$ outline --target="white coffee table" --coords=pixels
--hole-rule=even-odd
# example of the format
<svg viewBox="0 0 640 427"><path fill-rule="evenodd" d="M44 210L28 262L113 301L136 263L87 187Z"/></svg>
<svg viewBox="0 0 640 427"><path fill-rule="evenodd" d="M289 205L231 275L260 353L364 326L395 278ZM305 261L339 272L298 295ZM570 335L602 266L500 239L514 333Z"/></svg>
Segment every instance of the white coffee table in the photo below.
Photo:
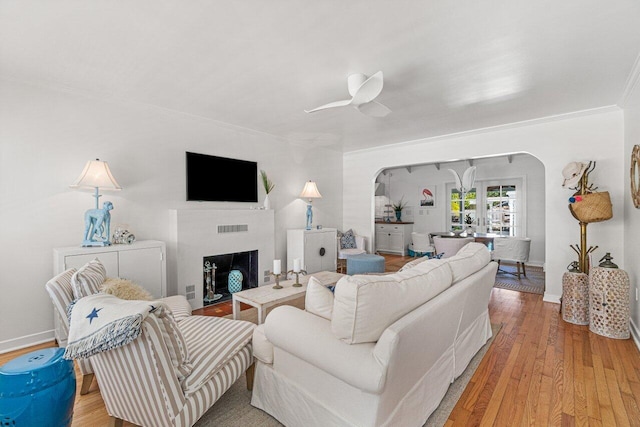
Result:
<svg viewBox="0 0 640 427"><path fill-rule="evenodd" d="M309 278L313 276L324 285L327 286L335 284L344 274L328 271L323 271L304 276L300 276L301 287L292 287L296 280L288 280L279 282L283 289L273 289L273 284L266 285L237 292L232 294L233 319L238 319L240 311L240 303L244 303L258 309L258 324L262 324L266 316L267 309L285 302L293 300L305 294Z"/></svg>

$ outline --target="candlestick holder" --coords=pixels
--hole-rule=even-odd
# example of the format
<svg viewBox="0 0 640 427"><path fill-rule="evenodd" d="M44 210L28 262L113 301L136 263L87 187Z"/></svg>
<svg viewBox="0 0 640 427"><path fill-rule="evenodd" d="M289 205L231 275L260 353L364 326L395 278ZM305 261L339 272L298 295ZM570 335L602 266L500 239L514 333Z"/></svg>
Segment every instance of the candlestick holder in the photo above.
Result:
<svg viewBox="0 0 640 427"><path fill-rule="evenodd" d="M290 270L286 273L289 274L295 274L295 283L291 286L296 287L301 287L302 285L299 281L299 275L301 274L305 275L308 273L304 270L301 270L297 272L293 270Z"/></svg>
<svg viewBox="0 0 640 427"><path fill-rule="evenodd" d="M279 284L280 278L281 275L282 277L282 273L276 274L272 272L269 272L270 275L275 277L276 283L277 284L273 286L273 289L282 289L283 287Z"/></svg>

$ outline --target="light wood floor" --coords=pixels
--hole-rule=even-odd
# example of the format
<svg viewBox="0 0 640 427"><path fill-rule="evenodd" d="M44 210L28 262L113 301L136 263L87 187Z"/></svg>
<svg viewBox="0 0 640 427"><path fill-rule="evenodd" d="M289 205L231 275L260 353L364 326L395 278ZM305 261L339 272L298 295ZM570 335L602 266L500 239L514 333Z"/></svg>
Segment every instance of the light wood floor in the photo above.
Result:
<svg viewBox="0 0 640 427"><path fill-rule="evenodd" d="M632 340L617 340L605 338L589 332L588 326L578 326L563 321L559 312L560 305L543 302L540 295L493 288L489 309L491 322L504 324L450 416L446 426L469 426L482 425L493 426L547 425L568 426L579 425L612 426L640 426L640 353ZM106 426L110 422L95 381L88 396L77 396L74 412L73 426ZM50 343L0 355L0 364L35 349L54 345ZM410 258L386 255L388 271L395 271Z"/></svg>

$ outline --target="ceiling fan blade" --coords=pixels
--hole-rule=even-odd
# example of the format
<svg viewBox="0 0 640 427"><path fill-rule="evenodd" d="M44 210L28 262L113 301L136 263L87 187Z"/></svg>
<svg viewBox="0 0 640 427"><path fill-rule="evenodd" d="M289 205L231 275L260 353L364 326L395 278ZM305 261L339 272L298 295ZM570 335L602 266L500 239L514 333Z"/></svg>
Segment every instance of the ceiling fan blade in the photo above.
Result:
<svg viewBox="0 0 640 427"><path fill-rule="evenodd" d="M392 113L390 109L384 105L376 101L373 101L356 106L357 109L364 114L373 117L384 117L390 113Z"/></svg>
<svg viewBox="0 0 640 427"><path fill-rule="evenodd" d="M305 110L304 109L305 113L310 113L330 108L341 107L350 105L352 102L352 100L340 100L342 101L337 101L326 104L310 110Z"/></svg>
<svg viewBox="0 0 640 427"><path fill-rule="evenodd" d="M371 101L379 95L383 88L383 74L381 70L373 75L363 82L361 86L357 89L353 97L352 104L356 105L360 105Z"/></svg>

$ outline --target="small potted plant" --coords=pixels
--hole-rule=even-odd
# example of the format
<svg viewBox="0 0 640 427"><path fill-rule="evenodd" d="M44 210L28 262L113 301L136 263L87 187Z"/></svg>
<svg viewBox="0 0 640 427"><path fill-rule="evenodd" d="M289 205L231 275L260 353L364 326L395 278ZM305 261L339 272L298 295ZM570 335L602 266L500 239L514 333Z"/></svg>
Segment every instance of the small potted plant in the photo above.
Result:
<svg viewBox="0 0 640 427"><path fill-rule="evenodd" d="M401 222L401 215L402 211L407 204L407 202L403 201L403 200L404 195L398 202L399 203L392 203L392 207L395 212L396 220L397 222Z"/></svg>
<svg viewBox="0 0 640 427"><path fill-rule="evenodd" d="M265 190L266 194L263 205L264 209L268 210L270 209L270 205L269 194L273 189L275 186L271 180L268 177L265 171L264 170L260 170L260 174L262 183Z"/></svg>
<svg viewBox="0 0 640 427"><path fill-rule="evenodd" d="M472 225L474 224L474 218L470 215L472 214L467 214L465 215L465 219L466 229L467 233L473 233L473 229Z"/></svg>

